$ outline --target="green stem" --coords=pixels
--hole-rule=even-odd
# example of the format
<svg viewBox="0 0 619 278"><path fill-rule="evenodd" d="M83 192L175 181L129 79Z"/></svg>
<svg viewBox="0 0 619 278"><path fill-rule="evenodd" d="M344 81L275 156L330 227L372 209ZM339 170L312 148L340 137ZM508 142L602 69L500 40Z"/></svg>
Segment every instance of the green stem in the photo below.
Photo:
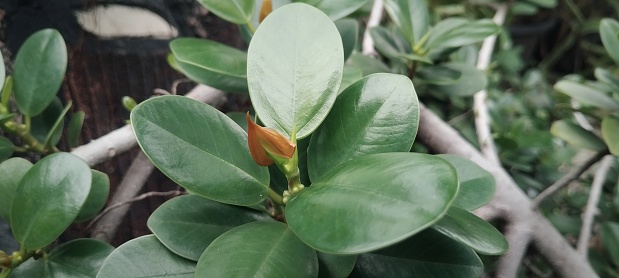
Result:
<svg viewBox="0 0 619 278"><path fill-rule="evenodd" d="M570 10L572 11L579 22L580 23L584 22L585 20L585 19L582 13L576 4L571 0L565 0L565 2Z"/></svg>
<svg viewBox="0 0 619 278"><path fill-rule="evenodd" d="M31 129L31 117L29 116L25 116L25 124L26 132L29 132Z"/></svg>
<svg viewBox="0 0 619 278"><path fill-rule="evenodd" d="M284 205L283 201L282 196L281 196L271 188L269 186L268 191L268 196L273 203L279 206L280 206Z"/></svg>
<svg viewBox="0 0 619 278"><path fill-rule="evenodd" d="M256 27L252 25L254 24L251 22L247 22L246 26L247 26L251 33L254 34L256 31Z"/></svg>
<svg viewBox="0 0 619 278"><path fill-rule="evenodd" d="M0 273L0 278L7 278L10 273L12 269L10 268L5 268L7 269L2 269L2 271Z"/></svg>

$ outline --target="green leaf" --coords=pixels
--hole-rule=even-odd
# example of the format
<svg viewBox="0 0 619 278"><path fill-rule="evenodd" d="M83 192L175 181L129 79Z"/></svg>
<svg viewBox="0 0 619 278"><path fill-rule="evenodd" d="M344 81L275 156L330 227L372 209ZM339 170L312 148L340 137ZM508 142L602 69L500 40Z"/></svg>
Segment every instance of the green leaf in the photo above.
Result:
<svg viewBox="0 0 619 278"><path fill-rule="evenodd" d="M402 54L409 54L411 48L410 43L406 41L402 34L393 30L381 26L378 26L370 28L370 35L374 42L376 50L386 57L392 59L398 59L402 58Z"/></svg>
<svg viewBox="0 0 619 278"><path fill-rule="evenodd" d="M4 123L9 120L13 119L16 115L15 113L10 113L8 114L0 115L0 124Z"/></svg>
<svg viewBox="0 0 619 278"><path fill-rule="evenodd" d="M14 197L20 182L23 177L33 164L25 159L14 157L0 163L0 185L0 217L10 223L10 219L11 209Z"/></svg>
<svg viewBox="0 0 619 278"><path fill-rule="evenodd" d="M357 255L337 255L325 253L317 252L319 267L319 271L318 278L345 278L349 276L353 269L355 265L357 259Z"/></svg>
<svg viewBox="0 0 619 278"><path fill-rule="evenodd" d="M308 4L313 6L317 8L323 12L331 18L331 20L335 21L345 17L351 14L359 9L365 5L369 0L340 0L336 1L328 0L296 0L293 2L299 2Z"/></svg>
<svg viewBox="0 0 619 278"><path fill-rule="evenodd" d="M480 71L470 64L460 63L446 63L441 65L454 71L460 73L459 77L452 82L439 85L432 86L432 88L448 96L471 96L485 88L487 84L487 80L484 73Z"/></svg>
<svg viewBox="0 0 619 278"><path fill-rule="evenodd" d="M9 107L9 102L13 87L13 80L11 76L7 76L3 84L2 93L1 91L0 102L3 106L7 108Z"/></svg>
<svg viewBox="0 0 619 278"><path fill-rule="evenodd" d="M295 130L298 139L306 137L317 128L324 119L334 103L343 73L343 49L340 35L332 21L324 14L315 8L300 2L281 7L269 15L261 24L250 43L248 53L247 76L251 100L261 121L267 126L275 129L290 137Z"/></svg>
<svg viewBox="0 0 619 278"><path fill-rule="evenodd" d="M3 61L0 64L0 84L5 85L6 69L5 70L4 59L2 53L0 53L0 61Z"/></svg>
<svg viewBox="0 0 619 278"><path fill-rule="evenodd" d="M237 226L254 221L267 221L272 219L266 213L241 207L218 203L196 195L187 195L174 198L166 202L154 211L148 220L148 227L167 248L178 255L191 260L196 261L213 240L225 232Z"/></svg>
<svg viewBox="0 0 619 278"><path fill-rule="evenodd" d="M427 83L437 85L446 85L455 83L462 76L462 72L456 69L448 63L443 64L422 66L416 73L415 77L420 79Z"/></svg>
<svg viewBox="0 0 619 278"><path fill-rule="evenodd" d="M46 142L47 137L51 134L49 143L53 146L57 145L61 138L62 133L62 129L64 125L64 121L58 121L59 118L63 117L64 108L61 102L57 97L52 102L43 112L31 119L31 128L30 132L37 140L43 144ZM57 129L53 129L56 125Z"/></svg>
<svg viewBox="0 0 619 278"><path fill-rule="evenodd" d="M247 125L246 114L242 112L230 112L226 113L226 117L227 116L240 126L246 133L247 131ZM255 116L251 115L252 118L255 118L253 117Z"/></svg>
<svg viewBox="0 0 619 278"><path fill-rule="evenodd" d="M368 277L394 278L399 277L441 277L476 278L481 276L483 272L483 264L477 255L469 248L431 229L426 229L418 234L396 245L391 246L373 253L365 254L359 256L351 277L359 278Z"/></svg>
<svg viewBox="0 0 619 278"><path fill-rule="evenodd" d="M238 24L246 24L250 22L253 16L255 7L255 0L230 0L226 1L214 0L198 0L198 2L219 17L227 21Z"/></svg>
<svg viewBox="0 0 619 278"><path fill-rule="evenodd" d="M147 235L129 241L120 246L110 254L103 264L96 277L100 278L119 277L139 277L143 278L152 277L193 278L196 264L192 261L181 257L173 253L160 243L154 235Z"/></svg>
<svg viewBox="0 0 619 278"><path fill-rule="evenodd" d="M0 136L0 162L1 162L11 157L14 151L15 147L11 140L3 136Z"/></svg>
<svg viewBox="0 0 619 278"><path fill-rule="evenodd" d="M55 153L40 160L22 178L15 194L11 211L11 227L16 240L28 249L39 249L51 243L72 223L79 213L87 198L91 187L91 171L87 164L78 157L69 153Z"/></svg>
<svg viewBox="0 0 619 278"><path fill-rule="evenodd" d="M456 170L460 184L459 191L456 199L453 204L453 206L466 210L471 211L481 207L490 201L495 192L495 181L493 175L468 159L454 155L442 154L438 156L448 161Z"/></svg>
<svg viewBox="0 0 619 278"><path fill-rule="evenodd" d="M459 186L455 170L447 161L432 155L409 153L384 153L363 156L338 166L317 180L288 202L285 213L288 223L293 231L306 243L319 251L340 254L356 254L375 250L399 242L433 224L441 218L455 198Z"/></svg>
<svg viewBox="0 0 619 278"><path fill-rule="evenodd" d="M601 235L602 244L605 248L614 264L619 266L619 223L613 222L606 222L601 225L600 235Z"/></svg>
<svg viewBox="0 0 619 278"><path fill-rule="evenodd" d="M521 1L527 2L531 4L537 5L537 6L545 8L553 8L557 6L558 2L558 0L523 0Z"/></svg>
<svg viewBox="0 0 619 278"><path fill-rule="evenodd" d="M599 151L605 150L608 146L601 139L591 132L583 128L578 125L565 120L560 120L553 123L551 127L550 132L555 136L578 148L584 148Z"/></svg>
<svg viewBox="0 0 619 278"><path fill-rule="evenodd" d="M315 181L325 173L343 163L364 155L389 152L408 152L411 148L416 135L419 121L419 105L414 87L410 80L406 76L384 73L367 76L350 86L338 96L331 112L322 124L313 134L308 150L308 167L310 180Z"/></svg>
<svg viewBox="0 0 619 278"><path fill-rule="evenodd" d="M101 267L105 260L114 249L114 247L107 243L92 239L78 239L63 244L55 248L48 254L47 258L43 258L36 260L30 259L22 264L13 271L9 277L13 277L17 278L22 277L55 278L60 277L83 278L94 278Z"/></svg>
<svg viewBox="0 0 619 278"><path fill-rule="evenodd" d="M359 29L357 21L353 19L347 18L349 19L342 19L335 22L335 24L339 32L342 39L344 55L344 62L351 55L354 49L358 39L359 35ZM327 1L329 2L334 2L338 3L341 1ZM361 1L354 1L357 2L363 2Z"/></svg>
<svg viewBox="0 0 619 278"><path fill-rule="evenodd" d="M196 270L196 277L295 277L317 277L318 271L318 262L316 252L301 242L284 223L271 221L267 222L261 221L245 224L235 228L223 234L210 244L200 258Z"/></svg>
<svg viewBox="0 0 619 278"><path fill-rule="evenodd" d="M179 96L163 96L146 100L131 111L131 120L138 143L149 158L160 170L174 181L192 192L219 202L240 205L251 205L259 203L267 197L267 189L269 182L268 168L258 166L251 157L247 144L247 135L235 122L214 108L198 101Z"/></svg>
<svg viewBox="0 0 619 278"><path fill-rule="evenodd" d="M595 68L594 74L595 74L596 79L605 84L612 90L610 91L615 91L619 92L619 79L615 74L608 70L601 68Z"/></svg>
<svg viewBox="0 0 619 278"><path fill-rule="evenodd" d="M471 21L460 18L449 18L439 22L431 29L430 29L428 38L424 48L432 51L444 48L460 47L466 45L482 41L487 37L497 33L500 29L491 19L483 19L475 21Z"/></svg>
<svg viewBox="0 0 619 278"><path fill-rule="evenodd" d="M43 142L44 146L55 146L59 142L62 132L64 125L64 118L69 110L73 102L69 101L51 126L51 127L45 138Z"/></svg>
<svg viewBox="0 0 619 278"><path fill-rule="evenodd" d="M449 237L470 247L481 254L494 255L498 255L507 251L508 245L507 241L499 231L489 223L467 211L456 207L452 207L448 210L447 214L432 226L436 230Z"/></svg>
<svg viewBox="0 0 619 278"><path fill-rule="evenodd" d="M347 61L347 64L355 67L361 70L364 76L366 76L375 73L386 73L392 71L383 63L375 58L358 53L353 53Z"/></svg>
<svg viewBox="0 0 619 278"><path fill-rule="evenodd" d="M346 88L359 80L363 77L363 73L360 69L353 66L347 65L345 65L344 68L342 79L338 92L338 94L341 94Z"/></svg>
<svg viewBox="0 0 619 278"><path fill-rule="evenodd" d="M91 188L86 201L82 209L79 214L76 218L74 222L80 223L89 220L93 218L102 210L106 203L109 195L110 187L110 183L108 175L102 172L95 170L91 169L92 177Z"/></svg>
<svg viewBox="0 0 619 278"><path fill-rule="evenodd" d="M600 34L602 42L607 51L612 59L619 65L619 23L615 19L609 18L605 18L600 21Z"/></svg>
<svg viewBox="0 0 619 278"><path fill-rule="evenodd" d="M235 93L247 93L247 54L239 50L210 40L193 38L180 38L174 40L169 44L175 59L175 64L181 72L194 81L205 84L224 91Z"/></svg>
<svg viewBox="0 0 619 278"><path fill-rule="evenodd" d="M20 48L15 59L13 80L14 84L14 95L17 106L22 113L31 117L38 115L53 101L60 87L63 80L67 65L67 52L65 43L60 33L53 29L45 29L35 33L28 38Z"/></svg>
<svg viewBox="0 0 619 278"><path fill-rule="evenodd" d="M554 89L571 97L583 104L586 105L597 107L607 110L619 110L619 102L610 97L604 92L598 90L590 86L584 85L571 80L561 80L554 85Z"/></svg>
<svg viewBox="0 0 619 278"><path fill-rule="evenodd" d="M601 127L602 137L603 137L611 153L616 156L619 156L619 119L615 116L607 116L602 120Z"/></svg>
<svg viewBox="0 0 619 278"><path fill-rule="evenodd" d="M428 31L429 27L429 16L430 14L425 0L384 0L385 9L394 23L399 27L400 31L409 42L412 45L416 45Z"/></svg>
<svg viewBox="0 0 619 278"><path fill-rule="evenodd" d="M67 129L67 138L68 144L70 148L75 148L79 146L79 140L84 121L85 116L85 112L79 111L72 115L72 116Z"/></svg>

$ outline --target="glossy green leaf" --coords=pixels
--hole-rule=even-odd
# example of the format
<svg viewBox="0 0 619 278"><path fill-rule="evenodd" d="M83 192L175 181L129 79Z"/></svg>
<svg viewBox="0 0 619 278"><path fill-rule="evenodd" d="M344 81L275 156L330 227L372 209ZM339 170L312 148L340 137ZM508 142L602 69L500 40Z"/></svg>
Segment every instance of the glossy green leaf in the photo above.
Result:
<svg viewBox="0 0 619 278"><path fill-rule="evenodd" d="M440 85L447 85L455 83L462 76L462 72L456 69L448 63L443 63L445 64L423 66L416 72L415 77L420 79L429 84Z"/></svg>
<svg viewBox="0 0 619 278"><path fill-rule="evenodd" d="M477 255L468 247L431 229L427 229L412 237L400 243L372 253L359 255L354 271L350 277L361 278L379 277L384 278L411 277L443 277L476 278L481 276L483 272L483 264Z"/></svg>
<svg viewBox="0 0 619 278"><path fill-rule="evenodd" d="M611 259L615 265L619 265L619 223L613 222L606 222L601 225L600 232L602 243L609 255Z"/></svg>
<svg viewBox="0 0 619 278"><path fill-rule="evenodd" d="M3 136L0 136L0 162L1 162L11 157L14 151L15 146L14 145L11 140Z"/></svg>
<svg viewBox="0 0 619 278"><path fill-rule="evenodd" d="M247 93L247 54L239 50L210 40L193 38L180 38L174 40L169 44L175 59L175 64L181 72L194 81L205 84L224 91L235 93Z"/></svg>
<svg viewBox="0 0 619 278"><path fill-rule="evenodd" d="M72 104L70 100L58 116L52 125L45 138L43 142L44 146L53 146L57 145L57 144L60 139L64 125L64 119Z"/></svg>
<svg viewBox="0 0 619 278"><path fill-rule="evenodd" d="M200 258L196 270L196 277L283 277L317 277L318 271L318 261L316 252L301 242L284 223L271 221L267 222L261 221L246 224L233 229L223 234L210 244Z"/></svg>
<svg viewBox="0 0 619 278"><path fill-rule="evenodd" d="M1 104L8 108L10 103L9 102L10 98L13 88L13 80L11 76L7 76L3 84L3 88L2 89L0 98Z"/></svg>
<svg viewBox="0 0 619 278"><path fill-rule="evenodd" d="M319 265L319 271L318 278L345 278L349 276L353 269L355 265L357 259L357 255L337 255L325 253L317 252Z"/></svg>
<svg viewBox="0 0 619 278"><path fill-rule="evenodd" d="M600 35L604 46L612 59L619 65L619 23L617 20L610 18L605 18L600 21Z"/></svg>
<svg viewBox="0 0 619 278"><path fill-rule="evenodd" d="M76 278L94 278L105 260L114 249L114 247L107 243L92 239L78 239L63 244L55 248L49 253L47 258L42 258L37 260L31 259L25 262L14 270L9 277L13 277L17 278L24 277L51 278L67 277Z"/></svg>
<svg viewBox="0 0 619 278"><path fill-rule="evenodd" d="M170 251L158 241L154 235L147 235L129 241L120 246L110 254L103 264L99 272L96 277L100 278L121 277L143 278L158 277L193 278L196 264L195 262L178 256Z"/></svg>
<svg viewBox="0 0 619 278"><path fill-rule="evenodd" d="M357 43L357 40L359 36L359 29L357 21L353 19L347 18L349 19L342 19L335 22L335 24L339 32L342 39L344 55L344 62L351 55ZM338 1L327 1L330 2L340 2ZM355 1L358 2L363 2L361 1Z"/></svg>
<svg viewBox="0 0 619 278"><path fill-rule="evenodd" d="M13 75L15 101L20 112L28 116L35 116L42 112L54 99L60 87L63 80L67 65L67 52L65 43L60 33L53 29L45 29L35 33L28 38L20 48L15 59Z"/></svg>
<svg viewBox="0 0 619 278"><path fill-rule="evenodd" d="M446 161L435 156L413 153L383 153L363 156L338 166L312 183L310 187L306 188L288 202L285 213L288 223L293 231L306 243L319 251L340 254L355 254L372 251L399 242L433 224L441 218L455 198L458 190L458 183L455 169Z"/></svg>
<svg viewBox="0 0 619 278"><path fill-rule="evenodd" d="M436 49L458 47L482 41L487 37L497 33L500 29L491 19L483 19L475 21L471 21L461 18L448 18L438 23L431 29L426 43L423 48L431 50Z"/></svg>
<svg viewBox="0 0 619 278"><path fill-rule="evenodd" d="M430 14L425 0L384 0L385 9L394 23L399 27L400 31L412 46L419 42L424 35L428 32L429 26L429 16Z"/></svg>
<svg viewBox="0 0 619 278"><path fill-rule="evenodd" d="M267 189L269 182L268 168L258 166L251 157L247 144L247 135L235 122L214 108L198 101L179 96L161 96L144 101L131 111L131 120L138 143L146 154L161 171L177 183L194 193L219 202L241 205L251 205L259 203L267 197Z"/></svg>
<svg viewBox="0 0 619 278"><path fill-rule="evenodd" d="M347 64L355 67L361 70L364 76L366 76L375 73L386 73L391 71L384 63L379 60L372 57L368 56L358 53L353 53L347 61Z"/></svg>
<svg viewBox="0 0 619 278"><path fill-rule="evenodd" d="M402 58L402 54L409 54L411 48L410 43L406 41L402 34L393 30L380 26L372 27L369 31L372 39L373 39L376 50L385 56L391 59L397 59Z"/></svg>
<svg viewBox="0 0 619 278"><path fill-rule="evenodd" d="M79 146L79 140L85 117L85 112L79 111L72 115L72 116L67 129L67 141L70 148L75 148Z"/></svg>
<svg viewBox="0 0 619 278"><path fill-rule="evenodd" d="M344 68L342 79L338 92L338 94L340 94L349 86L361 79L363 76L361 69L355 67L350 65L345 65Z"/></svg>
<svg viewBox="0 0 619 278"><path fill-rule="evenodd" d="M87 198L90 190L92 177L90 169L86 163L78 157L69 153L55 153L40 160L22 178L15 194L11 211L11 227L16 240L28 249L39 249L51 243L72 223L79 213Z"/></svg>
<svg viewBox="0 0 619 278"><path fill-rule="evenodd" d="M495 190L495 181L493 175L468 159L454 155L442 154L438 156L448 161L456 170L460 184L459 192L456 199L453 204L453 206L470 211L481 207L490 201L494 194Z"/></svg>
<svg viewBox="0 0 619 278"><path fill-rule="evenodd" d="M240 126L246 133L247 131L247 126L246 113L240 112L230 112L226 113L226 117L227 116ZM251 117L254 118L256 118L252 115Z"/></svg>
<svg viewBox="0 0 619 278"><path fill-rule="evenodd" d="M550 132L555 136L576 147L599 151L605 150L607 147L603 140L591 132L583 128L578 125L565 120L560 120L553 123L551 127Z"/></svg>
<svg viewBox="0 0 619 278"><path fill-rule="evenodd" d="M487 80L485 74L477 69L472 64L458 63L446 63L441 66L443 66L460 73L459 77L452 82L439 85L432 86L432 88L448 96L471 96L485 88L487 84Z"/></svg>
<svg viewBox="0 0 619 278"><path fill-rule="evenodd" d="M612 72L608 70L601 68L595 68L594 74L595 74L596 79L605 84L612 90L610 91L618 91L619 93L619 78Z"/></svg>
<svg viewBox="0 0 619 278"><path fill-rule="evenodd" d="M608 110L619 110L619 103L605 93L590 86L584 85L571 80L561 80L554 85L554 89L571 97L584 105L588 105Z"/></svg>
<svg viewBox="0 0 619 278"><path fill-rule="evenodd" d="M110 183L108 175L102 172L95 170L91 169L92 177L91 188L86 201L82 209L79 214L76 218L74 222L80 223L89 220L93 218L102 210L106 203L108 199L110 188Z"/></svg>
<svg viewBox="0 0 619 278"><path fill-rule="evenodd" d="M419 121L419 104L415 90L410 80L406 76L384 73L367 76L350 86L338 96L331 112L322 124L313 134L308 150L308 167L310 179L314 181L330 170L347 161L369 154L391 152L408 152L411 148L416 135Z"/></svg>
<svg viewBox="0 0 619 278"><path fill-rule="evenodd" d="M14 157L0 163L0 185L0 217L10 223L11 206L12 208L13 199L21 180L28 170L32 167L32 163L22 158Z"/></svg>
<svg viewBox="0 0 619 278"><path fill-rule="evenodd" d="M336 1L328 0L295 0L295 2L300 2L308 4L313 6L317 8L323 12L331 18L331 20L335 21L345 17L351 14L359 9L365 5L369 0L340 0Z"/></svg>
<svg viewBox="0 0 619 278"><path fill-rule="evenodd" d="M186 195L177 197L166 202L154 211L148 220L148 227L167 248L178 255L191 260L197 261L209 244L223 233L237 226L254 221L268 221L272 219L266 213L241 207L218 203L196 195Z"/></svg>
<svg viewBox="0 0 619 278"><path fill-rule="evenodd" d="M619 156L619 119L615 116L607 116L602 120L601 127L602 135L611 153L616 156Z"/></svg>
<svg viewBox="0 0 619 278"><path fill-rule="evenodd" d="M0 84L4 85L5 83L6 71L4 63L4 59L2 53L0 53L0 61L2 61L2 63L0 63Z"/></svg>
<svg viewBox="0 0 619 278"><path fill-rule="evenodd" d="M255 0L229 0L225 1L215 0L198 0L198 2L219 17L227 21L238 24L246 24L251 21L254 12L255 6Z"/></svg>
<svg viewBox="0 0 619 278"><path fill-rule="evenodd" d="M264 20L251 41L248 52L247 76L251 100L261 121L267 126L275 129L290 137L294 129L298 139L304 138L317 128L324 119L334 103L343 73L343 49L340 35L332 21L324 14L315 8L301 3L295 3L278 8Z"/></svg>
<svg viewBox="0 0 619 278"><path fill-rule="evenodd" d="M501 233L497 229L487 222L471 213L465 210L456 207L452 207L448 210L447 214L432 226L436 230L453 239L470 247L481 254L498 255L507 251L508 247L508 243Z"/></svg>
<svg viewBox="0 0 619 278"><path fill-rule="evenodd" d="M64 124L64 122L58 120L63 114L64 108L61 102L58 98L54 98L52 102L43 112L36 116L31 119L31 128L30 132L38 141L44 144L49 134L51 134L50 140L50 144L54 146L60 141ZM55 125L58 128L54 129ZM58 125L55 124L58 122Z"/></svg>

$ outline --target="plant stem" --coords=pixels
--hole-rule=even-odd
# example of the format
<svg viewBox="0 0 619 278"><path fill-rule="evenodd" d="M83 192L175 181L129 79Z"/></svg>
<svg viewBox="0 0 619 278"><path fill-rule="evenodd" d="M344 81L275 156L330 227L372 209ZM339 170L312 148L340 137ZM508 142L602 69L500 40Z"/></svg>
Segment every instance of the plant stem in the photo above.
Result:
<svg viewBox="0 0 619 278"><path fill-rule="evenodd" d="M254 34L256 31L256 27L252 25L254 24L251 22L247 22L246 26L247 26L251 33Z"/></svg>
<svg viewBox="0 0 619 278"><path fill-rule="evenodd" d="M275 205L282 206L284 205L283 201L282 196L281 196L271 188L269 186L268 191L268 196L273 203Z"/></svg>
<svg viewBox="0 0 619 278"><path fill-rule="evenodd" d="M10 268L5 268L7 269L2 269L2 271L0 273L0 278L7 278L10 273L12 269Z"/></svg>

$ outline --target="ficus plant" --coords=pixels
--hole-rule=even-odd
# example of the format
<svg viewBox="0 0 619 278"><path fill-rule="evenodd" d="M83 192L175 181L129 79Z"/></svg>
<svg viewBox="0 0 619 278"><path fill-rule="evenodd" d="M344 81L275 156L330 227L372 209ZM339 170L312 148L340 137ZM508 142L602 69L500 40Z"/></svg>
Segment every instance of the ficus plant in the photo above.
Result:
<svg viewBox="0 0 619 278"><path fill-rule="evenodd" d="M0 105L0 128L6 137L0 135L0 218L9 223L14 238L19 245L19 250L0 250L0 277L83 277L94 277L103 261L114 248L109 244L91 239L80 239L58 244L56 239L73 223L84 222L96 216L106 203L109 190L109 180L106 174L92 169L79 157L59 150L57 146L62 134L66 115L70 107L70 102L64 108L56 96L64 77L67 64L67 51L63 38L57 30L45 29L32 34L23 44L15 57L12 76L5 77L4 64L0 71L0 78L3 84ZM76 147L84 116L84 112L77 112L71 118L66 134L69 147ZM21 157L27 154L34 154L45 157L34 163Z"/></svg>
<svg viewBox="0 0 619 278"><path fill-rule="evenodd" d="M341 89L345 73L343 37L330 17L308 4L294 3L276 9L262 21L251 39L247 53L230 51L217 58L204 58L208 49L221 47L204 40L180 39L171 43L171 63L190 77L248 92L254 109L240 124L211 106L180 96L158 96L140 103L131 111L131 122L139 145L156 167L190 193L167 201L151 215L147 224L154 234L134 239L116 248L104 262L96 277L148 277L163 276L188 277L479 277L484 268L477 253L494 255L506 252L507 242L494 227L470 212L486 203L494 194L494 180L490 174L475 164L460 157L410 152L419 125L419 104L413 83L407 76L388 73L370 74ZM240 70L236 76L206 66L213 59L220 68Z"/></svg>

